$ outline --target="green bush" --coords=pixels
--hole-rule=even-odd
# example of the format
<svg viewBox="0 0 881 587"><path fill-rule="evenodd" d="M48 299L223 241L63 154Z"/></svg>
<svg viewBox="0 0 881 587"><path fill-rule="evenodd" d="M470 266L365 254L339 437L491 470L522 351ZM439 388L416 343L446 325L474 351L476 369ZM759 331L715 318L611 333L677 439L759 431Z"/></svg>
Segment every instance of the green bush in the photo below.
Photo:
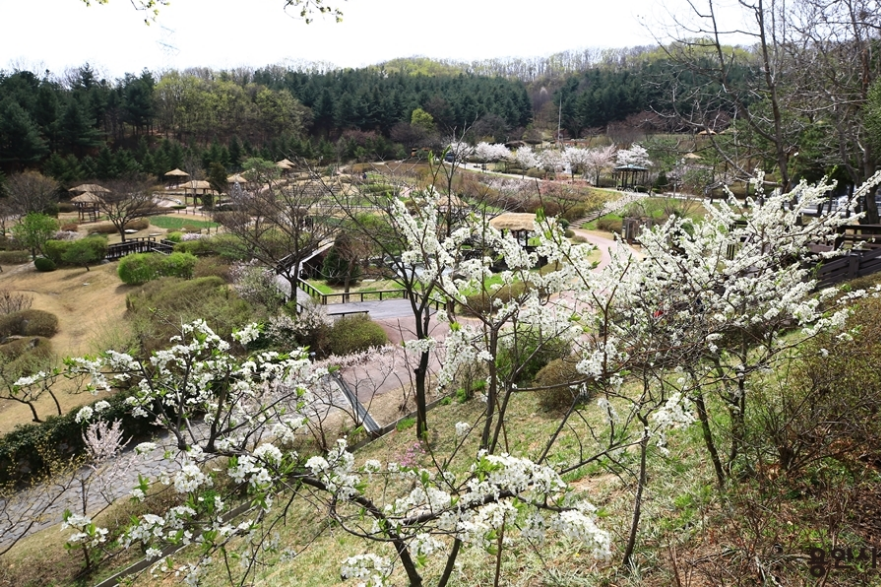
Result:
<svg viewBox="0 0 881 587"><path fill-rule="evenodd" d="M343 317L335 322L328 335L328 349L331 354L338 355L345 355L360 352L373 347L382 346L388 342L388 338L382 327L374 322L367 315L359 315L348 317Z"/></svg>
<svg viewBox="0 0 881 587"><path fill-rule="evenodd" d="M163 277L176 277L184 279L192 278L197 261L196 257L189 253L175 252L167 256L159 253L140 253L128 255L120 260L118 271L118 275L123 282L130 285L139 285Z"/></svg>
<svg viewBox="0 0 881 587"><path fill-rule="evenodd" d="M62 260L65 264L83 266L88 270L88 264L95 263L101 261L106 257L107 247L106 240L102 237L92 237L92 238L76 240L71 242L62 255Z"/></svg>
<svg viewBox="0 0 881 587"><path fill-rule="evenodd" d="M172 277L176 277L184 279L191 279L198 259L193 255L187 253L173 252L163 258L161 276Z"/></svg>
<svg viewBox="0 0 881 587"><path fill-rule="evenodd" d="M63 213L67 213L76 212L77 208L73 203L67 202L60 202L57 204L58 212Z"/></svg>
<svg viewBox="0 0 881 587"><path fill-rule="evenodd" d="M527 283L523 282L516 282L509 286L505 285L490 294L483 292L476 294L466 296L466 303L463 309L466 313L474 315L485 314L490 313L497 303L507 303L513 299L518 298L526 293L529 287Z"/></svg>
<svg viewBox="0 0 881 587"><path fill-rule="evenodd" d="M526 176L532 178L540 179L544 179L546 175L544 171L538 168L531 168L526 171Z"/></svg>
<svg viewBox="0 0 881 587"><path fill-rule="evenodd" d="M131 285L139 285L157 279L160 275L160 269L162 262L162 255L158 253L137 253L125 256L119 261L118 270L118 276L125 283Z"/></svg>
<svg viewBox="0 0 881 587"><path fill-rule="evenodd" d="M97 261L104 259L107 253L107 239L103 236L93 236L73 241L49 240L44 245L44 250L45 256L52 260L56 265L73 264L80 264L66 262L64 258L70 249L79 250L85 249L88 253L87 257L91 258Z"/></svg>
<svg viewBox="0 0 881 587"><path fill-rule="evenodd" d="M623 222L621 219L611 218L601 218L597 220L596 225L598 230L615 233L620 233L623 227Z"/></svg>
<svg viewBox="0 0 881 587"><path fill-rule="evenodd" d="M565 229L564 234L565 237L568 238L573 238L575 235L574 231L571 229Z"/></svg>
<svg viewBox="0 0 881 587"><path fill-rule="evenodd" d="M165 237L166 240L176 243L180 243L182 239L182 232L169 232Z"/></svg>
<svg viewBox="0 0 881 587"><path fill-rule="evenodd" d="M58 318L53 314L41 310L29 309L0 317L0 340L4 340L10 336L40 336L49 338L57 334L58 324Z"/></svg>
<svg viewBox="0 0 881 587"><path fill-rule="evenodd" d="M250 260L250 257L238 238L233 235L225 234L220 234L207 238L203 238L196 240L177 243L174 247L174 252L183 252L192 254L196 256L218 256L231 261L245 261Z"/></svg>
<svg viewBox="0 0 881 587"><path fill-rule="evenodd" d="M44 272L48 272L56 270L56 264L50 259L46 257L35 257L34 262L35 268L39 271Z"/></svg>
<svg viewBox="0 0 881 587"><path fill-rule="evenodd" d="M24 249L19 251L0 251L0 264L13 265L28 263L31 259L30 253Z"/></svg>
<svg viewBox="0 0 881 587"><path fill-rule="evenodd" d="M500 339L499 349L496 359L496 364L498 371L502 377L510 377L516 373L516 381L519 383L532 381L538 372L552 360L568 356L571 352L571 347L568 343L557 338L548 338L541 335L539 331L524 327L518 327L516 335L509 333Z"/></svg>

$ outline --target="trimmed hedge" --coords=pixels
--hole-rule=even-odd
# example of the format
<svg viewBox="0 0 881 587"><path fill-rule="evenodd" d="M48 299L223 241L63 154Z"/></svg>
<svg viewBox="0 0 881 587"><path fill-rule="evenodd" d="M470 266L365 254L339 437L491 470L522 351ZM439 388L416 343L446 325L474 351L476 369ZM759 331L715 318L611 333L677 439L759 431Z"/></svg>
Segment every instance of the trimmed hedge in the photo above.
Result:
<svg viewBox="0 0 881 587"><path fill-rule="evenodd" d="M110 222L103 222L89 226L88 229L89 234L114 234L119 232L114 224ZM124 226L125 229L139 230L143 230L149 227L150 223L148 219L144 218L138 218L127 222Z"/></svg>
<svg viewBox="0 0 881 587"><path fill-rule="evenodd" d="M163 277L177 277L185 279L191 279L198 259L190 253L175 252L167 256L159 253L139 253L127 255L120 260L118 270L118 275L123 282L130 285L139 285Z"/></svg>
<svg viewBox="0 0 881 587"><path fill-rule="evenodd" d="M16 265L30 262L31 258L30 252L25 250L19 250L15 251L0 251L0 264Z"/></svg>
<svg viewBox="0 0 881 587"><path fill-rule="evenodd" d="M56 270L56 264L50 259L46 257L35 257L34 262L35 267L38 271L45 272L50 272Z"/></svg>
<svg viewBox="0 0 881 587"><path fill-rule="evenodd" d="M335 322L328 334L328 351L332 354L340 356L364 351L372 347L383 346L388 342L388 337L380 325L372 321L368 316L362 315L344 317Z"/></svg>
<svg viewBox="0 0 881 587"><path fill-rule="evenodd" d="M107 254L107 239L103 236L93 236L73 241L50 240L45 243L43 249L45 256L52 260L57 265L65 265L64 257L72 247L88 247L92 254L92 257L98 260L104 259Z"/></svg>
<svg viewBox="0 0 881 587"><path fill-rule="evenodd" d="M53 314L41 310L29 309L0 317L0 340L4 340L10 336L40 336L49 338L55 335L58 329L58 318Z"/></svg>

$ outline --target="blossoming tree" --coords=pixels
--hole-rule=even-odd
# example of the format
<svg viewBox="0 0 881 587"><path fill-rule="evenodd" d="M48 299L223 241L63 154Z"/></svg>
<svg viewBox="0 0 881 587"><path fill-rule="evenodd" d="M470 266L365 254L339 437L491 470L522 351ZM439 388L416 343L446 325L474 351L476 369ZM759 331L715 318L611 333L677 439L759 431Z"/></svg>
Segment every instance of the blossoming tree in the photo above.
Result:
<svg viewBox="0 0 881 587"><path fill-rule="evenodd" d="M536 252L525 251L512 236L493 229L483 217L472 217L446 237L436 229L438 208L443 197L429 190L422 203L425 213L411 216L401 204L398 212L406 245L403 258L424 268L419 275L456 303L437 316L451 325L439 385L454 381L461 366L482 364L486 378L485 407L474 422L456 422L451 452L431 455L431 466L356 459L343 441L319 455L293 449L293 441L306 427L312 391L327 373L311 365L302 353L260 352L241 360L229 354L231 343L220 339L202 321L186 325L172 347L144 360L113 352L100 361L78 360L76 370L90 374L95 390L127 385L138 391L130 401L134 414L157 420L169 433L169 444L142 443L138 451L164 450L175 470L159 479L186 498L185 505L141 516L125 535L125 544L143 543L149 557L160 558L166 544L193 544L198 556L184 566L163 563L196 584L211 556L235 550L252 562L271 539L277 513L295 500L307 499L348 532L365 540L365 552L342 560L341 573L370 585L385 585L399 571L412 586L425 583L420 568L430 556L445 555L436 585L447 585L463 547L484 548L495 557L495 582L500 580L502 554L515 538L539 545L548 530L571 537L597 557L611 556L611 536L597 525L590 502L567 489L561 476L595 462L631 476L634 506L621 561L630 564L639 533L649 446L667 449L669 429L698 421L721 484L741 457L752 373L774 368L776 359L798 342L841 326L848 308L831 305L832 290L815 295L806 262L812 260L809 244L827 240L844 218L819 218L802 224L787 204L795 194L774 194L743 209L733 203L708 208L704 222L676 218L642 236L644 258L619 250L606 270L597 272L588 247L566 240L555 220L539 216L535 226ZM537 450L511 453L509 412L519 393L541 393L522 384L530 360L556 344L579 359L570 384L581 392ZM722 464L704 396L716 392L729 412L730 455ZM575 425L587 408L579 401L588 392L596 395L605 426ZM563 436L571 433L579 450L562 461L553 457ZM234 519L229 513L237 492L246 493L253 508ZM828 185L797 187L804 206L821 197ZM488 276L499 258L504 261L500 285L489 285ZM259 334L254 326L236 334L237 344L246 345ZM480 257L464 253L465 242L480 242ZM538 255L548 260L552 270L533 271ZM132 495L142 499L150 480L143 479ZM246 563L243 580L256 574L255 565ZM635 468L627 464L632 448L640 458ZM438 343L423 338L421 352Z"/></svg>

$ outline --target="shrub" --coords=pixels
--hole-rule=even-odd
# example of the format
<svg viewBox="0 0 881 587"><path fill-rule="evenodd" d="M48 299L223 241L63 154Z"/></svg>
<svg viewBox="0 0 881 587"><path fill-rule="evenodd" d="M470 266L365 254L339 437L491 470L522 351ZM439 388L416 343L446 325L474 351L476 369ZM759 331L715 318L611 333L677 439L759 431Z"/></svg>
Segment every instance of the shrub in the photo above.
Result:
<svg viewBox="0 0 881 587"><path fill-rule="evenodd" d="M160 276L159 269L163 257L157 253L138 253L128 255L122 258L119 263L118 270L118 275L123 282L130 285L139 285L158 278Z"/></svg>
<svg viewBox="0 0 881 587"><path fill-rule="evenodd" d="M78 223L74 222L69 222L61 225L61 230L67 232L77 232L79 227Z"/></svg>
<svg viewBox="0 0 881 587"><path fill-rule="evenodd" d="M583 381L585 377L576 370L577 359L570 357L553 359L539 370L533 380L536 387L549 388L538 391L540 405L549 411L564 411L569 409L576 400L587 401L588 397L585 390L577 388L573 389L571 385L573 381Z"/></svg>
<svg viewBox="0 0 881 587"><path fill-rule="evenodd" d="M185 279L192 279L195 266L197 262L197 258L193 255L185 253L173 252L163 258L163 262L161 268L161 276L174 277Z"/></svg>
<svg viewBox="0 0 881 587"><path fill-rule="evenodd" d="M62 261L66 264L77 265L85 267L88 271L88 264L97 262L103 260L106 255L106 241L102 238L90 238L71 242L62 255Z"/></svg>
<svg viewBox="0 0 881 587"><path fill-rule="evenodd" d="M538 372L552 360L568 356L571 352L571 347L568 343L557 338L549 339L538 331L525 327L517 327L516 338L512 332L500 339L496 362L498 370L502 376L508 377L517 372L517 382L527 382L532 381Z"/></svg>
<svg viewBox="0 0 881 587"><path fill-rule="evenodd" d="M0 315L6 315L26 310L30 308L33 300L32 296L26 294L13 292L5 289L0 289Z"/></svg>
<svg viewBox="0 0 881 587"><path fill-rule="evenodd" d="M588 242L588 241L585 237L580 235L575 235L577 236L572 237L572 242L578 244L583 244Z"/></svg>
<svg viewBox="0 0 881 587"><path fill-rule="evenodd" d="M597 220L596 226L598 230L610 232L615 233L620 233L623 227L623 221L619 219L607 218L601 218Z"/></svg>
<svg viewBox="0 0 881 587"><path fill-rule="evenodd" d="M198 257L193 274L193 278L212 277L219 277L227 282L231 282L231 277L230 273L231 267L229 263L219 257L211 256L209 257Z"/></svg>
<svg viewBox="0 0 881 587"><path fill-rule="evenodd" d="M82 261L68 261L64 258L68 251L72 248L82 252L82 256L94 260L89 262L99 261L105 258L107 253L107 241L106 237L100 236L93 236L74 241L52 240L46 242L44 246L45 255L57 265L68 264L82 264Z"/></svg>
<svg viewBox="0 0 881 587"><path fill-rule="evenodd" d="M11 336L39 336L50 338L56 334L58 327L58 318L53 314L41 310L27 309L0 317L0 340L4 340Z"/></svg>
<svg viewBox="0 0 881 587"><path fill-rule="evenodd" d="M125 229L139 230L143 230L148 228L150 224L149 220L146 218L138 218L129 221L124 225Z"/></svg>
<svg viewBox="0 0 881 587"><path fill-rule="evenodd" d="M531 168L526 171L526 176L531 178L544 179L546 175L544 171L538 168Z"/></svg>
<svg viewBox="0 0 881 587"><path fill-rule="evenodd" d="M527 293L528 284L524 282L516 282L509 286L506 285L489 294L483 292L471 295L466 297L465 312L475 315L489 313L496 303L506 303Z"/></svg>
<svg viewBox="0 0 881 587"><path fill-rule="evenodd" d="M201 318L221 337L228 338L235 328L260 319L254 308L235 294L220 277L206 277L189 280L167 277L163 277L147 283L129 294L126 299L128 315L136 336L140 341L141 351L146 354L164 347L171 336L177 335L181 324Z"/></svg>
<svg viewBox="0 0 881 587"><path fill-rule="evenodd" d="M69 202L59 202L57 205L58 212L63 213L67 213L76 212L77 209L75 205Z"/></svg>
<svg viewBox="0 0 881 587"><path fill-rule="evenodd" d="M0 264L14 265L27 263L31 261L31 256L29 252L24 250L19 251L0 251Z"/></svg>
<svg viewBox="0 0 881 587"><path fill-rule="evenodd" d="M81 408L77 407L63 416L51 417L42 423L17 426L12 432L0 437L0 485L12 483L22 486L49 473L52 464L60 458L66 460L86 453L82 434L86 424L76 423L75 416ZM147 438L158 429L149 419L132 417L130 406L126 405L126 399L134 393L122 392L114 395L102 397L98 401L104 400L110 402L110 408L101 412L102 418L108 421L120 419L125 437L130 437L137 441Z"/></svg>
<svg viewBox="0 0 881 587"><path fill-rule="evenodd" d="M119 232L114 224L110 222L102 222L89 226L88 230L89 234L114 234ZM129 230L143 230L149 227L149 220L145 218L140 218L129 221L124 225L124 229Z"/></svg>
<svg viewBox="0 0 881 587"><path fill-rule="evenodd" d="M206 238L200 238L196 240L185 240L174 247L175 252L184 252L192 254L196 256L219 256L225 259L233 261L237 260L242 261L250 260L250 256L246 252L244 247L240 246L240 242L238 238L232 235L225 234L221 234Z"/></svg>
<svg viewBox="0 0 881 587"><path fill-rule="evenodd" d="M43 272L48 272L56 270L56 264L50 259L46 257L38 257L34 259L34 264L37 270Z"/></svg>
<svg viewBox="0 0 881 587"><path fill-rule="evenodd" d="M367 315L358 315L349 317L344 317L336 321L328 334L328 350L330 354L341 356L361 352L373 347L382 346L388 342L388 338L382 327L374 322Z"/></svg>
<svg viewBox="0 0 881 587"><path fill-rule="evenodd" d="M177 243L181 242L182 238L182 233L176 231L174 232L170 232L166 235L165 239L172 242Z"/></svg>
<svg viewBox="0 0 881 587"><path fill-rule="evenodd" d="M3 365L3 369L5 374L31 375L50 366L53 356L52 343L44 337L28 336L10 341L0 345L0 361Z"/></svg>
<svg viewBox="0 0 881 587"><path fill-rule="evenodd" d="M108 222L102 222L88 226L88 234L113 234L118 232L116 228L112 223Z"/></svg>
<svg viewBox="0 0 881 587"><path fill-rule="evenodd" d="M197 260L194 255L187 253L175 252L166 256L159 253L140 253L128 255L120 260L118 271L118 275L123 282L130 285L139 285L163 277L176 277L184 279L192 279Z"/></svg>
<svg viewBox="0 0 881 587"><path fill-rule="evenodd" d="M565 237L568 238L573 238L575 235L574 231L571 229L565 229L564 234Z"/></svg>

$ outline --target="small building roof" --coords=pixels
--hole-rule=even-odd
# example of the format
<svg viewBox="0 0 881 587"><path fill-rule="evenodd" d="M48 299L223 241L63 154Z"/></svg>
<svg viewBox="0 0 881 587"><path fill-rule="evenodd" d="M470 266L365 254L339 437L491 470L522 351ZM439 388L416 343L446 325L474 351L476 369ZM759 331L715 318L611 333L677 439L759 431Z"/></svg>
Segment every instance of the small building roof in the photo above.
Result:
<svg viewBox="0 0 881 587"><path fill-rule="evenodd" d="M536 215L532 213L504 213L490 220L489 225L498 230L503 230L505 229L513 231L534 230L534 226Z"/></svg>
<svg viewBox="0 0 881 587"><path fill-rule="evenodd" d="M110 190L99 185L95 184L81 184L81 185L71 188L68 191L76 193L83 193L87 192L98 193L109 193Z"/></svg>
<svg viewBox="0 0 881 587"><path fill-rule="evenodd" d="M167 177L189 177L188 173L179 169L176 168L164 174Z"/></svg>
<svg viewBox="0 0 881 587"><path fill-rule="evenodd" d="M95 203L102 202L103 198L91 192L88 191L72 198L71 197L71 202L76 203Z"/></svg>

